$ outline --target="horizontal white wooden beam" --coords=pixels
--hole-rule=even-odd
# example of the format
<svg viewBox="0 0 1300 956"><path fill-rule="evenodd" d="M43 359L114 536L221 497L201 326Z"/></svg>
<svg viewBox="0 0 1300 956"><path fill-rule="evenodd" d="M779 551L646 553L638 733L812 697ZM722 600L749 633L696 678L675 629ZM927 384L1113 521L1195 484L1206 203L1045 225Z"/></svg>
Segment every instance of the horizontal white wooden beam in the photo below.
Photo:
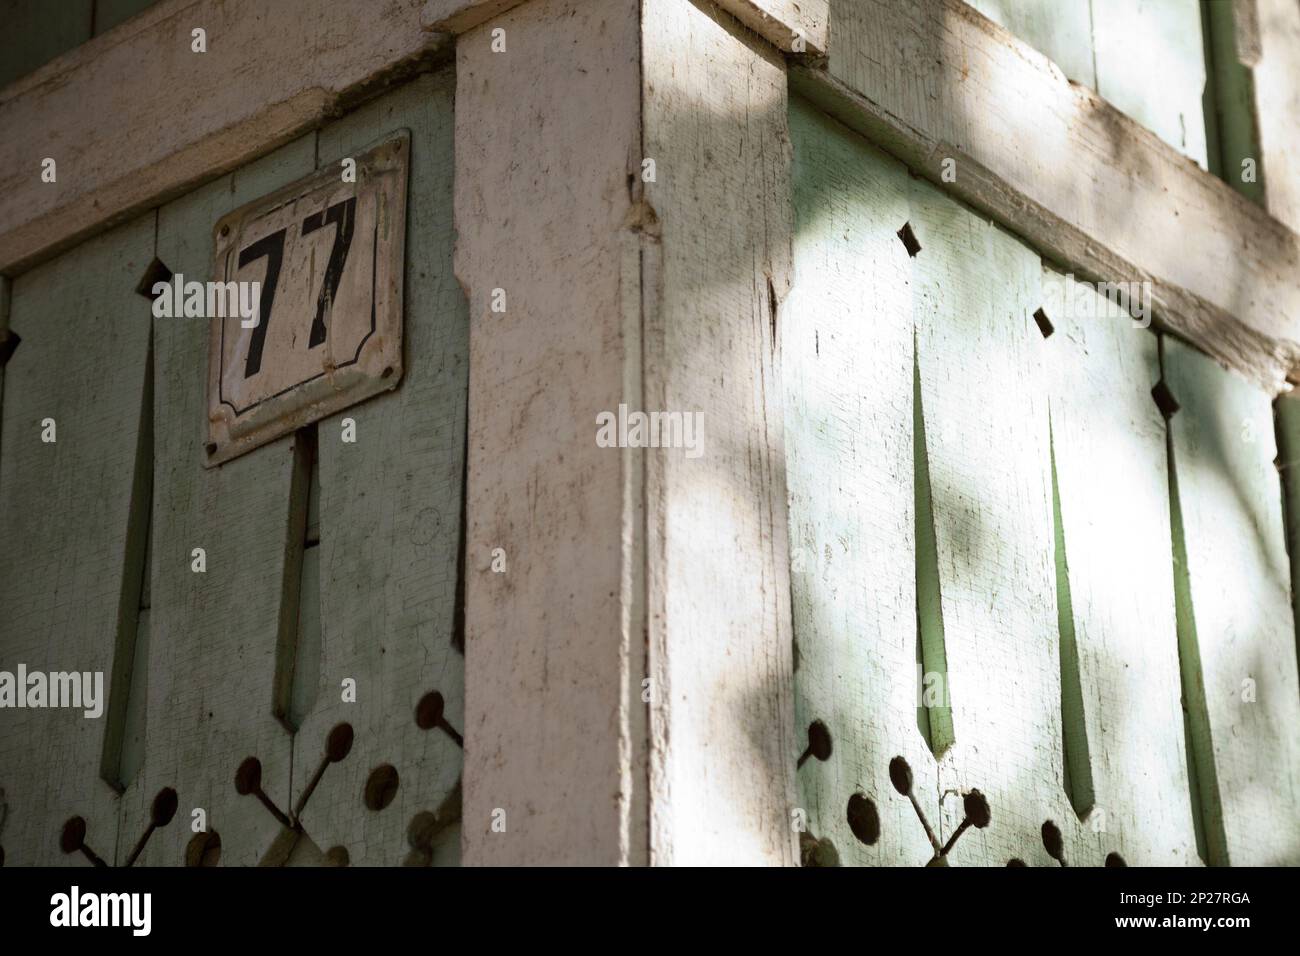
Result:
<svg viewBox="0 0 1300 956"><path fill-rule="evenodd" d="M459 35L507 11L525 1L523 0L427 0L421 15L422 24L427 29Z"/></svg>
<svg viewBox="0 0 1300 956"><path fill-rule="evenodd" d="M795 66L791 75L797 90L934 182L1022 237L1044 255L1085 280L1151 282L1156 323L1276 392L1284 389L1287 377L1300 373L1300 239L1288 227L1200 168L1086 88L1068 81L1053 63L960 0L857 0L836 4L826 67Z"/></svg>
<svg viewBox="0 0 1300 956"><path fill-rule="evenodd" d="M164 0L136 17L60 57L0 92L0 203L0 274L13 275L91 234L264 154L451 51L449 36L421 28L422 0L380 0L365 4L314 0L272 5L251 0ZM42 162L55 159L56 182L42 181ZM206 52L193 52L193 30L205 30Z"/></svg>
<svg viewBox="0 0 1300 956"><path fill-rule="evenodd" d="M829 15L829 0L717 0L719 6L783 52L818 56L823 55L827 48Z"/></svg>

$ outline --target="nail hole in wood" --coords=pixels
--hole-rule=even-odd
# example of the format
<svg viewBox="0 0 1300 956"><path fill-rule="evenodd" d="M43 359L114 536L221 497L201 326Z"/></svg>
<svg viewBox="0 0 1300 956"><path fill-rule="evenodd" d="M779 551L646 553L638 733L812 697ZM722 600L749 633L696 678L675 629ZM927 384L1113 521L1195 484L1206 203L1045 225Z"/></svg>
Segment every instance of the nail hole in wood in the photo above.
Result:
<svg viewBox="0 0 1300 956"><path fill-rule="evenodd" d="M901 756L897 756L890 761L889 768L889 774L892 785L899 794L906 796L911 793L913 782L912 773L906 760Z"/></svg>
<svg viewBox="0 0 1300 956"><path fill-rule="evenodd" d="M367 808L373 811L378 811L382 810L391 804L396 794L399 783L399 778L396 769L390 764L382 764L371 771L364 790L364 801Z"/></svg>
<svg viewBox="0 0 1300 956"><path fill-rule="evenodd" d="M915 235L909 222L905 222L903 226L897 233L905 248L909 256L914 258L921 250L921 246Z"/></svg>
<svg viewBox="0 0 1300 956"><path fill-rule="evenodd" d="M147 267L141 279L135 288L136 293L152 301L158 297L153 293L154 286L158 283L170 283L173 277L172 271L158 258L154 257Z"/></svg>
<svg viewBox="0 0 1300 956"><path fill-rule="evenodd" d="M326 852L324 859L326 866L333 867L347 867L350 863L350 855L345 846L337 845Z"/></svg>
<svg viewBox="0 0 1300 956"><path fill-rule="evenodd" d="M169 787L161 789L152 802L151 811L151 824L156 827L164 827L171 822L178 808L178 798L175 789Z"/></svg>
<svg viewBox="0 0 1300 956"><path fill-rule="evenodd" d="M445 702L440 692L434 691L423 696L417 705L416 712L416 723L421 729L428 730L438 725L444 716Z"/></svg>
<svg viewBox="0 0 1300 956"><path fill-rule="evenodd" d="M213 442L209 442L204 444L205 451L208 456L214 455L217 449L217 445Z"/></svg>
<svg viewBox="0 0 1300 956"><path fill-rule="evenodd" d="M1046 820L1041 828L1041 834L1044 847L1049 856L1063 864L1063 837L1059 828L1052 820Z"/></svg>
<svg viewBox="0 0 1300 956"><path fill-rule="evenodd" d="M74 816L64 823L60 839L60 848L64 854L70 854L80 850L84 843L86 832L86 822L82 816Z"/></svg>
<svg viewBox="0 0 1300 956"><path fill-rule="evenodd" d="M829 839L819 839L807 832L802 832L800 836L800 847L801 865L805 867L838 867L840 862L837 850Z"/></svg>
<svg viewBox="0 0 1300 956"><path fill-rule="evenodd" d="M974 827L981 829L986 828L991 821L991 812L987 800L978 789L973 789L963 797L963 806L966 817Z"/></svg>
<svg viewBox="0 0 1300 956"><path fill-rule="evenodd" d="M1163 380L1155 385L1151 391L1152 397L1163 416L1167 419L1171 418L1181 407Z"/></svg>
<svg viewBox="0 0 1300 956"><path fill-rule="evenodd" d="M880 823L877 809L873 801L861 793L854 793L849 799L847 807L847 821L855 837L863 844L874 845L880 837Z"/></svg>
<svg viewBox="0 0 1300 956"><path fill-rule="evenodd" d="M213 829L205 832L194 834L187 844L185 852L185 867L214 867L218 865L221 857L221 839L219 833Z"/></svg>
<svg viewBox="0 0 1300 956"><path fill-rule="evenodd" d="M823 763L832 755L832 740L829 730L821 720L814 720L808 727L808 743L806 749L797 761L797 767L801 767L810 755Z"/></svg>
<svg viewBox="0 0 1300 956"><path fill-rule="evenodd" d="M326 748L326 755L330 762L336 763L341 761L347 757L351 750L354 738L354 731L349 723L344 722L335 726L331 731L327 739Z"/></svg>
<svg viewBox="0 0 1300 956"><path fill-rule="evenodd" d="M235 781L236 792L242 796L252 793L260 787L262 769L259 758L249 757L242 762L237 770Z"/></svg>
<svg viewBox="0 0 1300 956"><path fill-rule="evenodd" d="M1046 338L1051 337L1055 328L1042 308L1038 308L1032 315L1043 337Z"/></svg>

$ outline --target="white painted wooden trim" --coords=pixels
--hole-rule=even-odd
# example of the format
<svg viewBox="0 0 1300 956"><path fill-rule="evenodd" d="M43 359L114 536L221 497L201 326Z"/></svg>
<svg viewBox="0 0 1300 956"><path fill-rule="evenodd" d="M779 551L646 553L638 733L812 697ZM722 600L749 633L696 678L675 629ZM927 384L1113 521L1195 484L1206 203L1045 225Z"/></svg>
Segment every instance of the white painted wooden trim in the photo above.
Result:
<svg viewBox="0 0 1300 956"><path fill-rule="evenodd" d="M421 13L421 21L425 28L459 35L521 4L525 0L427 0Z"/></svg>
<svg viewBox="0 0 1300 956"><path fill-rule="evenodd" d="M829 0L718 0L718 5L783 52L805 54L815 56L823 55L827 49L829 16ZM796 38L802 39L804 49L797 49Z"/></svg>
<svg viewBox="0 0 1300 956"><path fill-rule="evenodd" d="M1300 230L1300 122L1296 121L1300 114L1300 4L1286 0L1236 0L1238 46L1243 46L1242 23L1258 22L1257 35L1244 41L1248 49L1254 44L1257 60L1252 65L1261 154L1260 161L1265 189L1265 205L1269 213L1295 230ZM1253 7L1255 17L1248 16Z"/></svg>
<svg viewBox="0 0 1300 956"><path fill-rule="evenodd" d="M597 414L641 405L641 258L647 231L639 194L641 101L639 0L532 0L474 28L457 38L455 223L456 271L470 304L470 362L465 590L466 666L463 860L464 864L644 864L649 851L645 809L645 710L640 693L645 654L642 468L646 451L598 447ZM492 52L492 30L505 29L505 52ZM493 311L494 289L503 291L505 311ZM505 571L491 567L498 547Z"/></svg>
<svg viewBox="0 0 1300 956"><path fill-rule="evenodd" d="M421 0L381 0L367 4L316 0L269 4L251 0L165 0L135 18L56 59L0 91L0 128L12 133L0 138L0 273L11 276L94 233L266 153L450 51L449 37L420 28ZM57 160L57 183L41 182L41 160L47 156ZM207 33L207 53L191 53L191 30L202 27Z"/></svg>
<svg viewBox="0 0 1300 956"><path fill-rule="evenodd" d="M1051 62L961 0L862 0L836 5L827 68L793 67L793 85L838 119L865 134L920 173L1015 232L1056 263L1094 281L1151 281L1158 323L1276 392L1300 366L1300 236L1083 87L1069 82ZM943 160L955 159L956 180L942 182Z"/></svg>
<svg viewBox="0 0 1300 956"><path fill-rule="evenodd" d="M642 275L648 294L643 348L646 410L702 414L702 441L698 456L677 448L646 451L647 615L654 697L651 713L651 851L654 864L780 865L797 862L797 834L790 821L795 802L794 692L782 395L776 341L782 302L791 288L793 216L786 73L783 59L708 1L643 0L642 51L644 148L657 173L643 188L661 235L654 275Z"/></svg>

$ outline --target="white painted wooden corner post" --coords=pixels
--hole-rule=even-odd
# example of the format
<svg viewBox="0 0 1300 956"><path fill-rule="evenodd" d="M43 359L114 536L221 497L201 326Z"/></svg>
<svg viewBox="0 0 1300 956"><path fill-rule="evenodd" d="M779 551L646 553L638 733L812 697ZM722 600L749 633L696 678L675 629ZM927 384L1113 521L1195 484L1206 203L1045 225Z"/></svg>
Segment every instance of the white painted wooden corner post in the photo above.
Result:
<svg viewBox="0 0 1300 956"><path fill-rule="evenodd" d="M455 265L471 314L466 571L466 706L463 855L466 864L793 864L798 838L791 824L796 756L780 391L774 342L790 271L791 225L785 65L779 52L719 7L682 0L533 0L520 4L484 4L485 16L430 25L457 32ZM657 434L670 447L604 447L596 440L601 414L632 419L636 412L667 412L678 429Z"/></svg>

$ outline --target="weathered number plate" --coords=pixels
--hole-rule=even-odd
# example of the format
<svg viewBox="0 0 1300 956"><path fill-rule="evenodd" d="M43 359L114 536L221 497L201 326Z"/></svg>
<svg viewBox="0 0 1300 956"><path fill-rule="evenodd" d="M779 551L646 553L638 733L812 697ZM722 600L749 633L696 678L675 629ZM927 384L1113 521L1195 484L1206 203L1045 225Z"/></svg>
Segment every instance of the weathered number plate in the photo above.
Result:
<svg viewBox="0 0 1300 956"><path fill-rule="evenodd" d="M409 134L404 130L355 158L355 181L344 181L344 165L336 165L231 212L215 225L213 281L259 284L257 317L213 318L209 352L207 465L217 465L278 437L397 385L402 375L402 297Z"/></svg>

